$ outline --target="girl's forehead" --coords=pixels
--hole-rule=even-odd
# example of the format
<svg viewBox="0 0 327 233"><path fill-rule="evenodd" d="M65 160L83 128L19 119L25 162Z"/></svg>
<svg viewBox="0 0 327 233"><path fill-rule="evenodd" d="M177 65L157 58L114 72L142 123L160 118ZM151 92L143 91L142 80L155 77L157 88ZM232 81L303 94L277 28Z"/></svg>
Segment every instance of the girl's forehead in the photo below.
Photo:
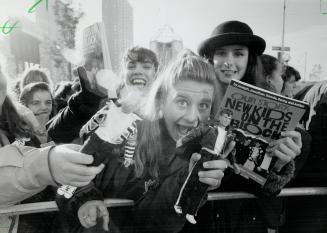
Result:
<svg viewBox="0 0 327 233"><path fill-rule="evenodd" d="M184 80L176 83L172 88L176 94L180 93L191 94L200 94L204 96L211 97L212 97L214 89L213 85L209 83L190 80Z"/></svg>
<svg viewBox="0 0 327 233"><path fill-rule="evenodd" d="M39 90L41 89L34 91L31 96L31 99L43 99L48 98L46 99L51 99L51 95L48 91L44 90Z"/></svg>

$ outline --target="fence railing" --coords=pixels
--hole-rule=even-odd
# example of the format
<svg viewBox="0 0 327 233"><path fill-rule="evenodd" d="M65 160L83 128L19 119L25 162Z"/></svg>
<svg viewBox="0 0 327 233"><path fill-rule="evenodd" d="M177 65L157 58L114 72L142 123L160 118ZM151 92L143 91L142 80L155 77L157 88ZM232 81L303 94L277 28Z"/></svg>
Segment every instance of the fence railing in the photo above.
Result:
<svg viewBox="0 0 327 233"><path fill-rule="evenodd" d="M54 201L50 201L48 202L43 202L24 204L20 204L4 208L0 208L0 215L19 215L36 213L45 212L58 211L58 207ZM327 187L301 187L297 188L286 188L282 190L278 197L305 196L327 195ZM208 201L220 200L243 199L256 198L256 196L252 194L245 192L210 192L208 195ZM105 203L107 207L114 207L133 206L134 204L133 200L119 199L106 199Z"/></svg>

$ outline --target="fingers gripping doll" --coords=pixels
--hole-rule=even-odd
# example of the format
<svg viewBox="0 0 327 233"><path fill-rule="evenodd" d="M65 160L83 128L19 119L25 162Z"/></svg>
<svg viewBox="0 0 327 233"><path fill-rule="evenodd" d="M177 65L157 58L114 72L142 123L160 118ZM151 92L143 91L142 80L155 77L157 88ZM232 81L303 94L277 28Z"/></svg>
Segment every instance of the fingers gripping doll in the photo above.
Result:
<svg viewBox="0 0 327 233"><path fill-rule="evenodd" d="M201 123L198 127L192 130L176 144L179 146L198 139L202 148L200 150L201 157L191 169L182 187L174 208L178 214L185 214L188 221L193 224L196 224L195 215L207 193L208 185L201 182L199 180L198 172L202 170L206 170L203 166L204 162L220 158L226 158L233 149L235 145L235 143L228 140L226 126L221 120L213 122ZM222 115L228 115L227 117L231 118L231 116L223 112ZM230 124L230 119L228 124Z"/></svg>
<svg viewBox="0 0 327 233"><path fill-rule="evenodd" d="M109 91L108 96L110 99L106 106L96 113L81 130L81 135L87 134L89 135L80 152L93 155L95 161L90 165L97 166L105 160L118 154L119 149L125 141L125 146L126 166L130 164L128 159L132 159L133 155L137 132L136 129L136 121L141 120L140 117L131 111L127 112L125 108L115 103L116 96ZM65 201L73 196L77 188L72 186L62 185L57 191L57 196L56 201L59 206L64 206ZM85 72L85 70L79 70L79 72ZM111 80L107 77L109 81Z"/></svg>

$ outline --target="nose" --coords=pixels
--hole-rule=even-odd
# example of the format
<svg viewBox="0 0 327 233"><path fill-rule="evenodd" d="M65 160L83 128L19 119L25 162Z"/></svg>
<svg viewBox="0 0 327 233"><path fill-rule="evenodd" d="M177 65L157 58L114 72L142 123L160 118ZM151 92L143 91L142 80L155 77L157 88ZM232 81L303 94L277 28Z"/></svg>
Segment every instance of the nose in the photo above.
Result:
<svg viewBox="0 0 327 233"><path fill-rule="evenodd" d="M187 122L189 124L193 126L197 126L200 120L200 114L198 110L197 106L190 106L188 110L189 111L186 111L184 118Z"/></svg>
<svg viewBox="0 0 327 233"><path fill-rule="evenodd" d="M228 52L226 56L226 58L224 62L224 66L228 68L230 68L232 65L234 61L234 58L232 53Z"/></svg>
<svg viewBox="0 0 327 233"><path fill-rule="evenodd" d="M135 69L133 73L142 73L143 68L141 64L136 64Z"/></svg>

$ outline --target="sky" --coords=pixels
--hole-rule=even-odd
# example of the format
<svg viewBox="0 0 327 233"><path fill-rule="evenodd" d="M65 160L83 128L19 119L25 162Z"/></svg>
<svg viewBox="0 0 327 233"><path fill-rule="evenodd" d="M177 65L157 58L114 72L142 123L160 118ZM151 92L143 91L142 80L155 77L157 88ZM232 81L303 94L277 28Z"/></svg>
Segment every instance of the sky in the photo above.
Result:
<svg viewBox="0 0 327 233"><path fill-rule="evenodd" d="M159 28L166 24L171 26L174 30L182 39L185 47L189 48L196 51L199 43L210 36L213 29L222 22L228 20L240 20L250 25L256 35L263 37L267 41L266 53L277 56L277 52L271 50L272 46L281 46L283 22L283 6L284 0L128 0L134 9L134 45L138 45L149 47L149 41L156 33ZM290 64L299 70L303 78L307 77L314 64L321 64L325 76L327 77L327 61L326 57L327 49L327 14L322 14L322 12L327 12L327 0L286 0L284 45L290 47ZM9 16L24 16L33 20L33 14L27 13L27 8L37 0L0 0L0 27ZM80 47L81 41L82 29L89 25L101 20L101 0L75 0L80 3L85 14L80 23L76 37L78 47Z"/></svg>

